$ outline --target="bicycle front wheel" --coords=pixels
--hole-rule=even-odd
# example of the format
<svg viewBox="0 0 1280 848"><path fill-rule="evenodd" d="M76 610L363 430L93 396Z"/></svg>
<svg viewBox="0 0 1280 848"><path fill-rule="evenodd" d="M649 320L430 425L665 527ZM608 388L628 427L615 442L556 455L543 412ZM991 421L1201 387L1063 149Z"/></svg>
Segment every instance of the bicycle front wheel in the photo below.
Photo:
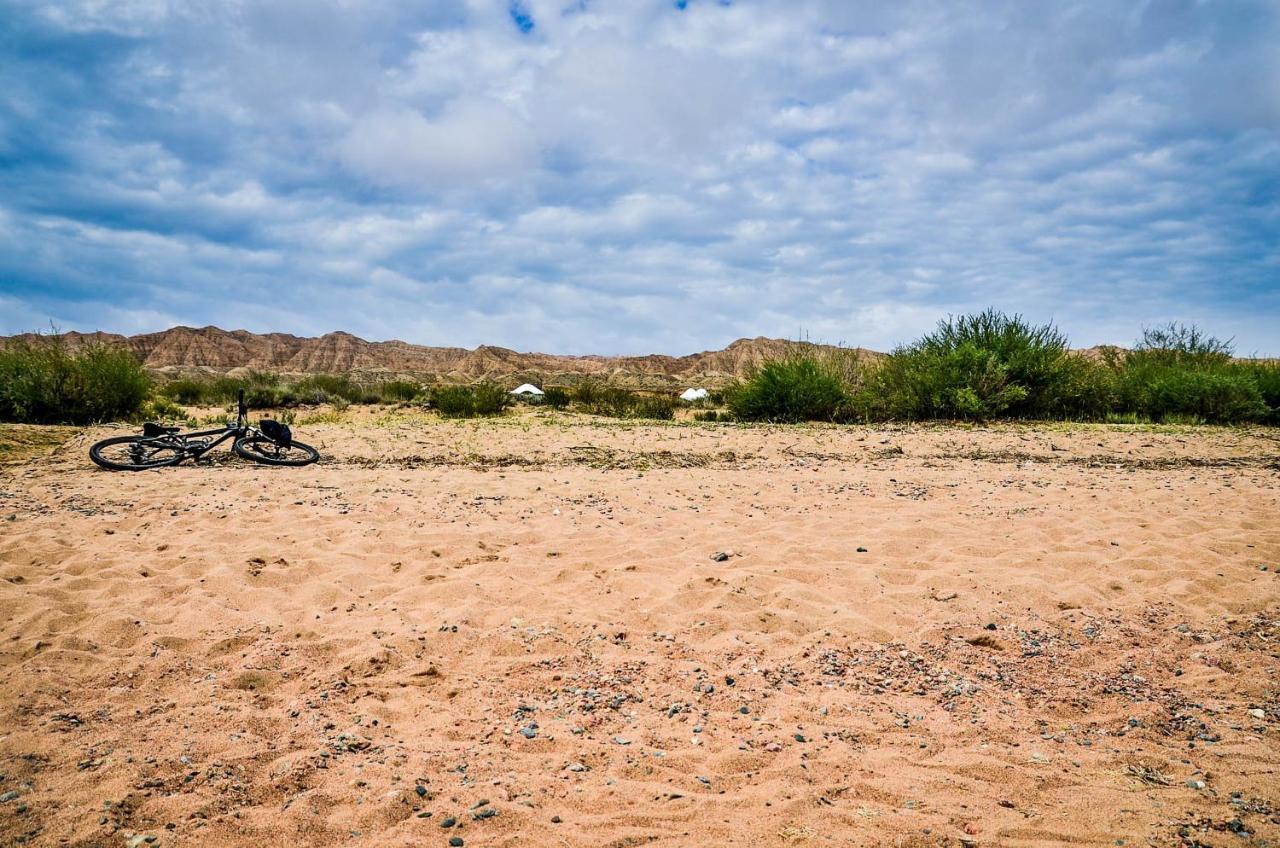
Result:
<svg viewBox="0 0 1280 848"><path fill-rule="evenodd" d="M91 459L102 468L110 470L139 471L175 465L185 457L184 452L176 445L140 436L123 436L105 439L94 444L89 451Z"/></svg>
<svg viewBox="0 0 1280 848"><path fill-rule="evenodd" d="M293 440L288 446L281 445L263 436L247 436L236 440L233 447L236 453L243 458L264 464L282 466L303 466L316 462L319 458L318 450L308 445Z"/></svg>

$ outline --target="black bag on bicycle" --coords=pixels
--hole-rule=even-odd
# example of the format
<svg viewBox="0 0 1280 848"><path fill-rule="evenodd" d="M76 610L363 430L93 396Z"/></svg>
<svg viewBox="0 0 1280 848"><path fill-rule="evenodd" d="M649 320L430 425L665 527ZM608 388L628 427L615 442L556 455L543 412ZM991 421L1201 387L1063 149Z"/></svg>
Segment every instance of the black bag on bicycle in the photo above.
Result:
<svg viewBox="0 0 1280 848"><path fill-rule="evenodd" d="M292 435L289 426L274 420L264 419L260 423L260 429L264 435L280 446L288 448L292 443Z"/></svg>

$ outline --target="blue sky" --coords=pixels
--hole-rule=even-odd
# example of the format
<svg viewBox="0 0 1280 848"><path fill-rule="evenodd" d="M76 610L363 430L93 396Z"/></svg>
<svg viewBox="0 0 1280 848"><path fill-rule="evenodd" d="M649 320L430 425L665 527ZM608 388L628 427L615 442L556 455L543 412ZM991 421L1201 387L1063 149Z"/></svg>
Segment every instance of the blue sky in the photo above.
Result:
<svg viewBox="0 0 1280 848"><path fill-rule="evenodd" d="M929 329L940 316L994 306L1060 325L1077 345L1131 342L1145 325L1180 319L1235 339L1241 353L1280 354L1280 10L1275 2L982 2L479 0L408 2L200 0L0 0L0 333L49 327L136 333L185 323L313 335L340 328L367 338L469 346L484 343L565 353L685 353L756 335L799 337L885 349Z"/></svg>

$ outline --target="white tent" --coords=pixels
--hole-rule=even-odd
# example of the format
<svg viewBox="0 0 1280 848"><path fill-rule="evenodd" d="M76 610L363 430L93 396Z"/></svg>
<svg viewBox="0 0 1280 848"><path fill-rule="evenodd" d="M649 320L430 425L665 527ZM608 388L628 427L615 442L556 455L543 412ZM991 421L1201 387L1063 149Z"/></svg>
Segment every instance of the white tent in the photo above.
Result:
<svg viewBox="0 0 1280 848"><path fill-rule="evenodd" d="M509 394L523 396L543 396L544 392L536 386L526 383L511 391Z"/></svg>
<svg viewBox="0 0 1280 848"><path fill-rule="evenodd" d="M680 398L685 401L691 402L707 398L710 393L704 388L689 388L680 395Z"/></svg>

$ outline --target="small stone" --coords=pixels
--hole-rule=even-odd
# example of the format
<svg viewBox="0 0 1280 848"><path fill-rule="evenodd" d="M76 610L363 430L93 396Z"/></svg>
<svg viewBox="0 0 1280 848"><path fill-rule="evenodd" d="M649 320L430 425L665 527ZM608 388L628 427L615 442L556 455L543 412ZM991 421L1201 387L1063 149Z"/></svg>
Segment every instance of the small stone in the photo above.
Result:
<svg viewBox="0 0 1280 848"><path fill-rule="evenodd" d="M580 773L588 770L584 764L578 762L574 762L567 765L567 770Z"/></svg>
<svg viewBox="0 0 1280 848"><path fill-rule="evenodd" d="M427 789L421 785L417 785L414 790L418 797L425 797L427 794Z"/></svg>
<svg viewBox="0 0 1280 848"><path fill-rule="evenodd" d="M807 741L804 735L800 733L796 733L793 737L796 742L803 743Z"/></svg>
<svg viewBox="0 0 1280 848"><path fill-rule="evenodd" d="M856 548L856 552L860 553L864 553L868 552L868 549L860 546Z"/></svg>
<svg viewBox="0 0 1280 848"><path fill-rule="evenodd" d="M718 551L711 556L711 560L715 562L722 562L727 561L730 557L730 553L723 551Z"/></svg>
<svg viewBox="0 0 1280 848"><path fill-rule="evenodd" d="M997 630L997 625L994 623L988 623L984 628L989 631L993 631Z"/></svg>
<svg viewBox="0 0 1280 848"><path fill-rule="evenodd" d="M455 836L450 838L448 843L451 848L460 848L464 845L464 841L462 837Z"/></svg>
<svg viewBox="0 0 1280 848"><path fill-rule="evenodd" d="M1206 786L1205 782L1197 779L1189 779L1186 783L1187 787L1197 790L1203 790Z"/></svg>
<svg viewBox="0 0 1280 848"><path fill-rule="evenodd" d="M552 823L558 824L562 822L562 818L558 815L553 815L551 819Z"/></svg>
<svg viewBox="0 0 1280 848"><path fill-rule="evenodd" d="M1265 719L1266 715L1265 711L1263 709L1256 708L1248 710L1248 714L1255 719Z"/></svg>
<svg viewBox="0 0 1280 848"><path fill-rule="evenodd" d="M440 827L444 829L452 828L456 825L457 821L455 817L450 816L443 819L440 823Z"/></svg>
<svg viewBox="0 0 1280 848"><path fill-rule="evenodd" d="M537 726L532 724L525 727L521 728L520 732L526 739L534 739L537 735Z"/></svg>
<svg viewBox="0 0 1280 848"><path fill-rule="evenodd" d="M19 793L15 790L10 790L0 795L0 803L7 803L19 797Z"/></svg>

